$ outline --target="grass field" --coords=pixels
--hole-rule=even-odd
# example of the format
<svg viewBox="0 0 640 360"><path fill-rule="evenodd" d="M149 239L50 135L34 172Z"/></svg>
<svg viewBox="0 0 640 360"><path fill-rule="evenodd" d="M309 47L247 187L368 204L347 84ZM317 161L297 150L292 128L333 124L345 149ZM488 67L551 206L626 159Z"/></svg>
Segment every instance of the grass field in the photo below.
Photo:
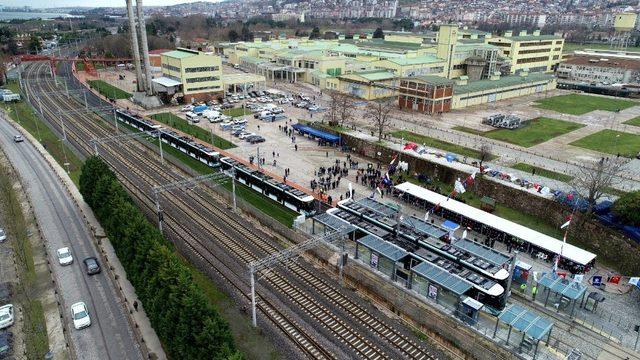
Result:
<svg viewBox="0 0 640 360"><path fill-rule="evenodd" d="M553 138L578 129L586 125L550 118L542 117L528 121L521 127L517 129L498 129L485 132L477 132L475 134L502 141L525 147L530 147L547 141Z"/></svg>
<svg viewBox="0 0 640 360"><path fill-rule="evenodd" d="M233 117L238 117L246 115L251 114L251 111L248 110L241 107L237 108L225 109L221 112L225 115Z"/></svg>
<svg viewBox="0 0 640 360"><path fill-rule="evenodd" d="M565 182L572 181L573 177L568 175L548 170L543 168L537 167L524 163L518 163L510 167L512 168L530 173L535 169L535 174L541 176Z"/></svg>
<svg viewBox="0 0 640 360"><path fill-rule="evenodd" d="M15 103L2 105L4 109L8 112L10 117L17 122L39 141L62 167L67 169L64 164L69 163L68 170L71 178L77 185L78 183L82 161L71 151L69 147L62 142L58 138L41 120L25 100ZM17 94L19 91L19 87L17 83L12 83L6 86Z"/></svg>
<svg viewBox="0 0 640 360"><path fill-rule="evenodd" d="M223 150L236 147L233 143L198 126L190 124L185 120L172 113L160 113L150 116L154 119L192 136L208 143Z"/></svg>
<svg viewBox="0 0 640 360"><path fill-rule="evenodd" d="M127 99L132 97L132 94L131 94L116 87L101 80L87 80L90 87L99 91L103 95L111 99Z"/></svg>
<svg viewBox="0 0 640 360"><path fill-rule="evenodd" d="M476 150L451 143L437 139L403 130L399 130L391 133L391 135L397 138L404 138L404 140L431 147L460 155L478 159L480 157L480 153ZM494 159L495 155L490 158Z"/></svg>
<svg viewBox="0 0 640 360"><path fill-rule="evenodd" d="M633 158L637 155L640 150L640 135L633 134L607 129L605 129L580 139L569 144L576 146L597 151L614 155L620 154L622 156Z"/></svg>
<svg viewBox="0 0 640 360"><path fill-rule="evenodd" d="M626 124L636 126L640 126L640 116L639 116L626 121L623 123Z"/></svg>
<svg viewBox="0 0 640 360"><path fill-rule="evenodd" d="M569 94L567 95L561 95L539 100L535 106L539 108L551 110L562 113L577 115L581 115L596 110L615 111L619 109L622 110L639 104L635 102L627 100L601 97L588 95L574 94Z"/></svg>

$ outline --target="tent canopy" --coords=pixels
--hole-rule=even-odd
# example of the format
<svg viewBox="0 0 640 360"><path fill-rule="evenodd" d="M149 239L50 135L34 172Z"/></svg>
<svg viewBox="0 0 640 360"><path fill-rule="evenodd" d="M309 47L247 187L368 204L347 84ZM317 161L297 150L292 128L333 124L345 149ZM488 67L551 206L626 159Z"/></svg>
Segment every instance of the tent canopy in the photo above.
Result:
<svg viewBox="0 0 640 360"><path fill-rule="evenodd" d="M292 127L296 130L304 134L307 134L323 140L333 144L340 143L340 136L336 135L300 124L294 124Z"/></svg>

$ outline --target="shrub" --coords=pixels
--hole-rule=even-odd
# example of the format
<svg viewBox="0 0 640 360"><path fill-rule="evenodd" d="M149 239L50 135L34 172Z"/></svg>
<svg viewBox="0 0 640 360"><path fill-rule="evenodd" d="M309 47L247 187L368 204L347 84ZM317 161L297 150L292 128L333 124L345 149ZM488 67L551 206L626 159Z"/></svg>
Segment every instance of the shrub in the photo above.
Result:
<svg viewBox="0 0 640 360"><path fill-rule="evenodd" d="M640 226L640 190L627 193L622 196L614 203L613 210L614 213L622 218L625 222L634 226Z"/></svg>

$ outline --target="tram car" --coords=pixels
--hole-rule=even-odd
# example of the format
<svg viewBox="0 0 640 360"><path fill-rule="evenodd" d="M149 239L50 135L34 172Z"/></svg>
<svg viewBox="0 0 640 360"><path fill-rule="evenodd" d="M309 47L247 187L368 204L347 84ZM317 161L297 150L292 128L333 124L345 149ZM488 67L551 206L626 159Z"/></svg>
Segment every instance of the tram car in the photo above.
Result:
<svg viewBox="0 0 640 360"><path fill-rule="evenodd" d="M211 167L215 168L220 166L220 153L219 153L204 145L199 143L188 137L171 130L163 129L161 132L161 137L162 141L170 146Z"/></svg>
<svg viewBox="0 0 640 360"><path fill-rule="evenodd" d="M229 157L222 157L220 161L222 169L225 170L235 169L235 178L252 189L293 210L307 216L315 214L315 201L314 197L302 191L281 182L257 170L251 168L236 160Z"/></svg>
<svg viewBox="0 0 640 360"><path fill-rule="evenodd" d="M154 131L161 129L161 125L154 122L146 119L136 114L126 110L118 109L116 111L116 118L120 121L133 127L141 131L149 132Z"/></svg>

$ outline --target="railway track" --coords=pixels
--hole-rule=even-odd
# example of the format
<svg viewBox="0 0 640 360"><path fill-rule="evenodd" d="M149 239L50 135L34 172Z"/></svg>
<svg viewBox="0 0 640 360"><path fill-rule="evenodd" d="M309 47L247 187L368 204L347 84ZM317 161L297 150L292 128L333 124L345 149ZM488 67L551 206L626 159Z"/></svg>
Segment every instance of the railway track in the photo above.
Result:
<svg viewBox="0 0 640 360"><path fill-rule="evenodd" d="M303 283L314 291L313 296L282 274L275 272L264 281L271 287L297 306L355 352L359 357L374 358L391 358L387 353L374 344L324 304L337 308L351 320L374 335L376 340L383 340L387 346L403 357L421 359L433 358L431 353L404 334L363 309L360 305L340 292L326 281L299 264L293 263L288 269L297 277L297 283ZM204 260L210 263L208 259L216 255L211 241L197 239L194 233L211 235L223 244L225 249L245 263L279 249L249 229L240 220L228 215L227 209L207 199L202 189L179 195L169 194L165 196L170 210L191 220L191 227L187 228L170 217L165 223L173 234ZM137 142L131 142L135 149L103 148L103 155L124 181L129 189L135 189L134 196L153 214L154 205L148 195L152 186L179 179L179 175L168 172L148 157L139 155L150 152L145 146ZM333 358L320 344L313 345L314 340L305 335L304 330L294 322L286 321L286 316L275 307L270 307L267 298L261 298L261 312L288 335L305 353L314 358L322 357ZM87 154L94 152L86 139L111 135L106 126L80 120L74 116L64 115L73 125L66 127L68 137ZM51 82L42 82L47 88L41 87L41 92L49 103L44 106L50 117L56 117L53 109L55 102L49 94L57 91ZM58 113L75 108L71 101L64 101L64 105L58 105ZM246 295L232 279L227 279L241 294ZM36 65L28 70L37 74L42 69ZM317 300L314 295L321 295L324 301ZM148 188L144 190L140 184L147 184ZM216 217L202 215L210 213ZM221 272L216 272L226 278Z"/></svg>

